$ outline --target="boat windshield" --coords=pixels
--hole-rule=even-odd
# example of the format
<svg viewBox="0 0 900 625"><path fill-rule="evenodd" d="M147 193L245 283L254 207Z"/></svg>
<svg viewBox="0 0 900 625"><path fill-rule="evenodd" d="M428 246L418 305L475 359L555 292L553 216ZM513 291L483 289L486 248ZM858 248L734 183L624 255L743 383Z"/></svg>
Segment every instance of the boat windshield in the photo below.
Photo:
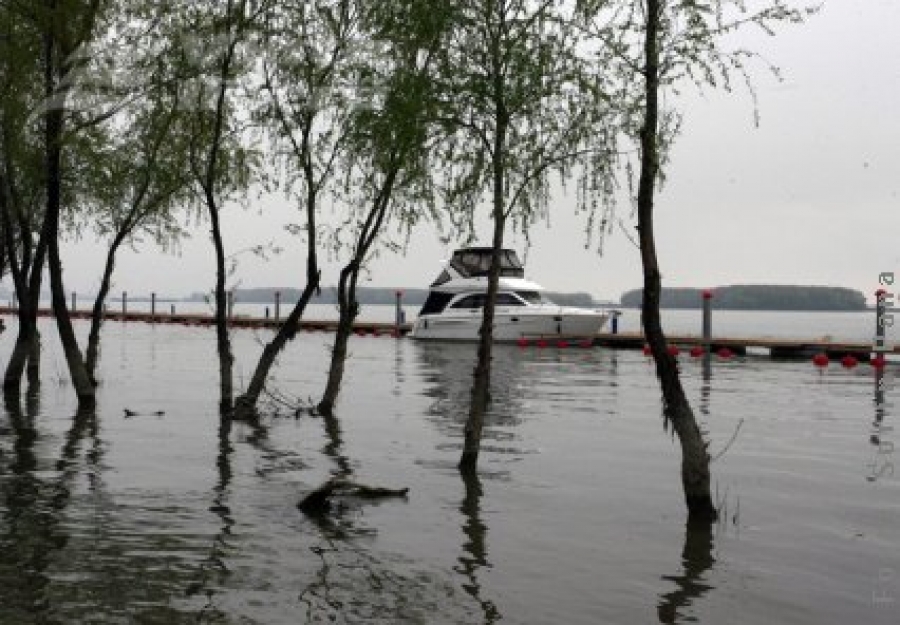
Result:
<svg viewBox="0 0 900 625"><path fill-rule="evenodd" d="M517 295L530 304L534 305L549 304L554 304L538 291L516 291Z"/></svg>
<svg viewBox="0 0 900 625"><path fill-rule="evenodd" d="M491 250L487 248L473 248L460 250L454 252L451 263L460 273L467 277L475 277L486 276L490 270L491 260ZM524 268L515 251L511 250L500 250L500 276L524 278Z"/></svg>

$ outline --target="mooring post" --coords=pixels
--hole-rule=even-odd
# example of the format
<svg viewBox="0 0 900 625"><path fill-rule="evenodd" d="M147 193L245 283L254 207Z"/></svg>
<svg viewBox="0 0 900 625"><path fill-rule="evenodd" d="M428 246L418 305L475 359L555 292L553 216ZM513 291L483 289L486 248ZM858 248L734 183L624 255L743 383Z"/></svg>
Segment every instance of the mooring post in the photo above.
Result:
<svg viewBox="0 0 900 625"><path fill-rule="evenodd" d="M713 295L712 291L707 289L702 292L702 333L704 350L708 353L711 347L712 333L711 304Z"/></svg>
<svg viewBox="0 0 900 625"><path fill-rule="evenodd" d="M76 292L74 290L71 294L71 312L74 313L76 312L77 308L76 304L77 300Z"/></svg>
<svg viewBox="0 0 900 625"><path fill-rule="evenodd" d="M175 304L171 304L170 315L174 317L176 313Z"/></svg>
<svg viewBox="0 0 900 625"><path fill-rule="evenodd" d="M281 292L276 290L275 294L274 313L274 319L277 323L280 318L280 314Z"/></svg>
<svg viewBox="0 0 900 625"><path fill-rule="evenodd" d="M886 311L887 307L886 302L886 298L887 292L883 289L879 289L876 293L876 326L874 351L879 352L887 351L885 338L886 336Z"/></svg>
<svg viewBox="0 0 900 625"><path fill-rule="evenodd" d="M398 337L400 336L401 328L405 320L404 312L402 306L403 291L398 289L395 293L396 298L395 311L395 329Z"/></svg>
<svg viewBox="0 0 900 625"><path fill-rule="evenodd" d="M618 334L619 325L619 321L620 311L616 310L612 310L610 313L611 334L616 335Z"/></svg>
<svg viewBox="0 0 900 625"><path fill-rule="evenodd" d="M156 293L152 291L151 296L151 316L153 320L155 320L156 312Z"/></svg>
<svg viewBox="0 0 900 625"><path fill-rule="evenodd" d="M122 295L122 312L123 316L127 314L127 292L123 290Z"/></svg>

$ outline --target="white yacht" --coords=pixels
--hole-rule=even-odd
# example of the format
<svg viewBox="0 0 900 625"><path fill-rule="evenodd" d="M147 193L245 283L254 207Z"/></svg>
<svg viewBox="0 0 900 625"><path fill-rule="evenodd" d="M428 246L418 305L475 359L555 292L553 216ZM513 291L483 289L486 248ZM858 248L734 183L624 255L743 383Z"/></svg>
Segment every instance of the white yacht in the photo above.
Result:
<svg viewBox="0 0 900 625"><path fill-rule="evenodd" d="M515 342L548 340L589 340L594 338L607 319L607 314L600 310L558 306L547 299L541 286L524 278L524 268L514 250L502 250L501 265L493 336L495 341ZM413 326L410 336L416 339L478 341L482 318L482 310L486 296L491 258L491 248L468 248L455 251L442 272L430 287L430 293Z"/></svg>

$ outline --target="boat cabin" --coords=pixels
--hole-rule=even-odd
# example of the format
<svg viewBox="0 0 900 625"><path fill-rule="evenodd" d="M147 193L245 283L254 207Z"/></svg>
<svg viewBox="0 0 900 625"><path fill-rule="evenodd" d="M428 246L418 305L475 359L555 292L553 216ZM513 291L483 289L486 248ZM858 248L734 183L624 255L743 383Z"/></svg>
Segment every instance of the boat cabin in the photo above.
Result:
<svg viewBox="0 0 900 625"><path fill-rule="evenodd" d="M455 278L468 278L487 277L491 264L492 248L483 248L467 248L455 251L446 269L442 272L431 286L436 287ZM500 253L500 277L524 278L524 266L513 249L503 249ZM451 268L458 276L451 275Z"/></svg>

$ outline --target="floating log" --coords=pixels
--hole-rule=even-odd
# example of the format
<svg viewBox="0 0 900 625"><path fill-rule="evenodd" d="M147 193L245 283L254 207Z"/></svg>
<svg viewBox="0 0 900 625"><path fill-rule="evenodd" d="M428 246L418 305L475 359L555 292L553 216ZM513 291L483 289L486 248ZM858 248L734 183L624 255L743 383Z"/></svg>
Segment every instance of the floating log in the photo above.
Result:
<svg viewBox="0 0 900 625"><path fill-rule="evenodd" d="M332 478L305 496L296 506L306 514L321 514L327 512L330 508L330 501L333 497L340 496L354 497L364 499L378 499L394 497L406 497L409 492L408 488L396 489L366 485L348 480L344 478Z"/></svg>

